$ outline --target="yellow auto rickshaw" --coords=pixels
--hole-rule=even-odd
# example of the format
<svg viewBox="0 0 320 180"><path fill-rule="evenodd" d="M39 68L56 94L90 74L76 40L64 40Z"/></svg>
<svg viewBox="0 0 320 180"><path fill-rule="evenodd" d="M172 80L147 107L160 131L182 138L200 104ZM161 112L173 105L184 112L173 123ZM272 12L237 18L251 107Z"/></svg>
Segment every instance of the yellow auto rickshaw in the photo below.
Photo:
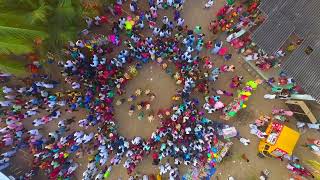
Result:
<svg viewBox="0 0 320 180"><path fill-rule="evenodd" d="M278 122L274 121L268 125L268 126L266 130L267 138L262 139L259 144L258 148L259 152L259 157L272 157L281 158L286 155L287 155L291 156L297 142L300 136L300 134L296 131Z"/></svg>

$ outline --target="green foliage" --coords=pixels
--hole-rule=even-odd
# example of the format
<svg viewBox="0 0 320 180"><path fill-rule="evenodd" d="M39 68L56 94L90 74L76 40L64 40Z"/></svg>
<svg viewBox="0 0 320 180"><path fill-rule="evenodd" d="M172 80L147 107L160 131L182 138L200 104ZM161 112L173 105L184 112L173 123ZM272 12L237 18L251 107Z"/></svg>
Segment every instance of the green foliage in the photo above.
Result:
<svg viewBox="0 0 320 180"><path fill-rule="evenodd" d="M45 44L51 51L59 51L63 45L65 43L70 40L74 40L81 25L81 18L82 12L80 2L75 0L60 0L54 6L56 7L54 11L52 11L51 17L48 24L49 28L48 27L49 38L46 39Z"/></svg>
<svg viewBox="0 0 320 180"><path fill-rule="evenodd" d="M29 13L27 15L28 22L33 25L44 24L46 24L48 22L48 18L49 13L53 8L50 6L44 3L41 3L41 5Z"/></svg>
<svg viewBox="0 0 320 180"><path fill-rule="evenodd" d="M41 31L26 29L12 27L6 26L0 26L0 54L3 54L8 55L12 53L17 54L24 54L29 52L33 50L33 40L36 38L46 38L47 36L46 32Z"/></svg>
<svg viewBox="0 0 320 180"><path fill-rule="evenodd" d="M40 39L44 41L40 49L38 46L37 52L41 54L47 54L43 53L49 50L52 52L59 52L63 45L69 40L75 40L77 33L80 29L82 20L82 8L79 0L0 0L0 54L2 58L6 55L8 59L9 54L21 55L35 51L34 39ZM15 71L15 68L10 68L12 67L5 68L3 62L8 62L0 60L0 70L6 69Z"/></svg>
<svg viewBox="0 0 320 180"><path fill-rule="evenodd" d="M314 175L316 180L320 180L320 162L319 162L315 160L308 160L307 163L312 169L313 170L312 174Z"/></svg>
<svg viewBox="0 0 320 180"><path fill-rule="evenodd" d="M11 42L9 43L4 42L0 42L0 54L4 54L8 55L12 53L13 51L16 54L25 54L33 50L33 49L30 45L26 44L19 44L21 43L15 44ZM1 64L1 60L0 62Z"/></svg>
<svg viewBox="0 0 320 180"><path fill-rule="evenodd" d="M43 49L57 50L61 48L66 39L71 40L76 36L74 35L67 37L71 34L75 34L81 23L81 6L79 0L56 0L52 1L46 0L0 0L0 54L5 54L12 53L17 54L26 53L26 51L32 51L33 45L33 39L40 38L46 41L45 45L48 45ZM11 47L18 45L16 49ZM21 51L24 46L25 51ZM4 47L5 44L9 47Z"/></svg>
<svg viewBox="0 0 320 180"><path fill-rule="evenodd" d="M8 57L7 56L1 57L0 55L0 71L3 72L14 74L15 76L20 77L25 76L27 74L25 66L25 63L19 61L12 58L8 59Z"/></svg>
<svg viewBox="0 0 320 180"><path fill-rule="evenodd" d="M44 38L48 35L44 32L43 32L35 30L25 29L12 27L0 26L0 37L3 38L19 39L24 40L32 40L35 38L40 37Z"/></svg>

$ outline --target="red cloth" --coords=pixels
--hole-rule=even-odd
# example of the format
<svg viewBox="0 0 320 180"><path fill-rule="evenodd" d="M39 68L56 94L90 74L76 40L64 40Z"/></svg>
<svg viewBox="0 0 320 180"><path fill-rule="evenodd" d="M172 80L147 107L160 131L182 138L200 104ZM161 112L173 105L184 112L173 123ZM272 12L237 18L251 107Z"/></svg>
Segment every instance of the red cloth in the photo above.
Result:
<svg viewBox="0 0 320 180"><path fill-rule="evenodd" d="M218 54L222 56L223 56L228 52L228 48L227 47L223 47L219 50Z"/></svg>
<svg viewBox="0 0 320 180"><path fill-rule="evenodd" d="M107 16L100 16L100 23L108 23L108 19Z"/></svg>
<svg viewBox="0 0 320 180"><path fill-rule="evenodd" d="M120 5L116 3L114 6L115 14L121 16L122 14L122 9L121 5Z"/></svg>
<svg viewBox="0 0 320 180"><path fill-rule="evenodd" d="M214 99L213 98L209 98L209 101L208 101L211 106L212 104L212 107L215 103Z"/></svg>
<svg viewBox="0 0 320 180"><path fill-rule="evenodd" d="M158 159L159 157L158 153L153 153L152 156L153 159Z"/></svg>

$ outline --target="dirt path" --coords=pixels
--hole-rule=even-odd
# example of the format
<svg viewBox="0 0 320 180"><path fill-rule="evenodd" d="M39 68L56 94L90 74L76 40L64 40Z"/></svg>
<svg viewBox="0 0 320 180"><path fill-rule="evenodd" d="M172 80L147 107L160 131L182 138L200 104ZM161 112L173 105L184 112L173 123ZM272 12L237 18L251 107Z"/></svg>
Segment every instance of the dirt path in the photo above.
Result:
<svg viewBox="0 0 320 180"><path fill-rule="evenodd" d="M161 67L155 63L149 63L143 67L143 69L139 72L138 76L129 82L126 88L126 94L116 98L114 102L121 98L125 98L126 100L139 88L143 90L150 89L156 96L155 100L151 101L149 96L142 95L132 102L126 102L119 106L115 106L115 119L117 119L120 134L126 137L131 139L135 136L140 136L144 138L149 138L152 133L156 128L159 124L159 119L157 118L152 122L150 123L147 118L148 114L151 113L155 116L159 109L164 108L170 107L172 103L171 98L175 93L176 87L175 83L168 74L167 75ZM142 101L150 101L151 105L151 109L147 111L143 108L141 111L137 110L137 104ZM136 109L134 113L131 117L127 114L131 105L135 105ZM144 112L145 116L144 116L143 120L138 120L138 115L140 112Z"/></svg>

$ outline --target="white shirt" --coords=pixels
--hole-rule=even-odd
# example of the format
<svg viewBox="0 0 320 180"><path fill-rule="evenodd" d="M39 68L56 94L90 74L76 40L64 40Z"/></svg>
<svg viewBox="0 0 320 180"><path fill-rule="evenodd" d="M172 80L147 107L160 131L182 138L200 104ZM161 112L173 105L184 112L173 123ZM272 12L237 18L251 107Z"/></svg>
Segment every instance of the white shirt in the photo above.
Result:
<svg viewBox="0 0 320 180"><path fill-rule="evenodd" d="M132 139L132 143L136 145L140 143L141 139L141 137L136 137L136 139L135 137L133 141Z"/></svg>
<svg viewBox="0 0 320 180"><path fill-rule="evenodd" d="M167 16L164 16L162 21L164 25L165 24L169 24L168 23L169 20Z"/></svg>
<svg viewBox="0 0 320 180"><path fill-rule="evenodd" d="M6 73L0 73L0 77L11 77L13 75Z"/></svg>
<svg viewBox="0 0 320 180"><path fill-rule="evenodd" d="M102 157L99 162L101 164L99 165L104 165L107 161L107 157Z"/></svg>
<svg viewBox="0 0 320 180"><path fill-rule="evenodd" d="M10 101L0 101L0 105L4 107L7 107L12 105L12 102Z"/></svg>
<svg viewBox="0 0 320 180"><path fill-rule="evenodd" d="M133 13L135 10L135 9L133 5L131 3L130 5L130 9Z"/></svg>
<svg viewBox="0 0 320 180"><path fill-rule="evenodd" d="M160 171L160 175L162 175L166 173L167 173L167 169L162 165L159 166Z"/></svg>
<svg viewBox="0 0 320 180"><path fill-rule="evenodd" d="M164 35L165 35L163 31L160 31L159 35L160 37L164 37Z"/></svg>
<svg viewBox="0 0 320 180"><path fill-rule="evenodd" d="M33 125L36 127L42 125L43 125L46 123L40 119L36 119L33 121Z"/></svg>
<svg viewBox="0 0 320 180"><path fill-rule="evenodd" d="M6 152L1 154L2 156L7 157L8 157L8 158L13 156L17 151L14 149L15 150L8 151Z"/></svg>
<svg viewBox="0 0 320 180"><path fill-rule="evenodd" d="M55 110L56 114L55 116L52 116L52 118L60 118L58 117L62 114L61 113L60 111L56 111Z"/></svg>
<svg viewBox="0 0 320 180"><path fill-rule="evenodd" d="M7 99L12 100L16 98L16 96L12 95L5 95L4 97Z"/></svg>
<svg viewBox="0 0 320 180"><path fill-rule="evenodd" d="M75 139L78 139L84 135L84 132L82 131L76 131L74 134Z"/></svg>
<svg viewBox="0 0 320 180"><path fill-rule="evenodd" d="M68 168L68 174L70 174L77 169L79 165L76 163L74 164Z"/></svg>
<svg viewBox="0 0 320 180"><path fill-rule="evenodd" d="M50 94L46 91L43 91L43 90L40 92L42 97L46 97Z"/></svg>
<svg viewBox="0 0 320 180"><path fill-rule="evenodd" d="M92 140L93 136L94 138L94 133L91 133L88 135L85 134L82 139L84 143L86 143Z"/></svg>
<svg viewBox="0 0 320 180"><path fill-rule="evenodd" d="M104 175L101 171L95 178L95 180L102 180L103 179L103 175Z"/></svg>
<svg viewBox="0 0 320 180"><path fill-rule="evenodd" d="M65 125L64 120L60 120L58 123L58 127L66 126Z"/></svg>
<svg viewBox="0 0 320 180"><path fill-rule="evenodd" d="M39 133L38 129L31 129L33 130L29 130L28 133L31 135L39 135Z"/></svg>
<svg viewBox="0 0 320 180"><path fill-rule="evenodd" d="M189 127L185 128L185 130L186 134L190 134L190 133L192 129Z"/></svg>
<svg viewBox="0 0 320 180"><path fill-rule="evenodd" d="M66 68L73 67L73 64L71 60L69 60L65 63L64 67Z"/></svg>
<svg viewBox="0 0 320 180"><path fill-rule="evenodd" d="M17 92L22 93L26 91L26 87L22 87L21 89L20 87L17 91Z"/></svg>
<svg viewBox="0 0 320 180"><path fill-rule="evenodd" d="M240 142L246 146L250 144L250 140L245 138L240 138Z"/></svg>
<svg viewBox="0 0 320 180"><path fill-rule="evenodd" d="M76 43L77 46L81 48L85 47L84 46L83 42L80 40L79 39Z"/></svg>
<svg viewBox="0 0 320 180"><path fill-rule="evenodd" d="M131 157L133 153L130 149L128 152L127 150L126 157Z"/></svg>
<svg viewBox="0 0 320 180"><path fill-rule="evenodd" d="M48 135L56 139L58 138L58 134L55 132L50 132Z"/></svg>
<svg viewBox="0 0 320 180"><path fill-rule="evenodd" d="M50 89L54 88L54 85L52 84L47 83L43 83L43 87Z"/></svg>
<svg viewBox="0 0 320 180"><path fill-rule="evenodd" d="M13 91L12 88L10 88L6 86L5 86L1 89L3 89L3 93L7 94Z"/></svg>
<svg viewBox="0 0 320 180"><path fill-rule="evenodd" d="M75 89L79 89L80 88L80 84L76 82L73 82L72 84L72 88Z"/></svg>
<svg viewBox="0 0 320 180"><path fill-rule="evenodd" d="M177 22L178 27L179 26L183 26L184 22L184 19L180 18L179 18Z"/></svg>
<svg viewBox="0 0 320 180"><path fill-rule="evenodd" d="M159 34L160 30L159 28L154 28L153 33L154 36L157 36Z"/></svg>
<svg viewBox="0 0 320 180"><path fill-rule="evenodd" d="M56 103L60 106L65 106L66 105L66 101L62 100L63 101L59 101Z"/></svg>
<svg viewBox="0 0 320 180"><path fill-rule="evenodd" d="M66 143L67 142L67 138L65 137L61 137L60 140L60 142L62 145Z"/></svg>
<svg viewBox="0 0 320 180"><path fill-rule="evenodd" d="M9 132L9 129L7 127L3 127L5 128L0 129L0 133L4 134L5 133Z"/></svg>

